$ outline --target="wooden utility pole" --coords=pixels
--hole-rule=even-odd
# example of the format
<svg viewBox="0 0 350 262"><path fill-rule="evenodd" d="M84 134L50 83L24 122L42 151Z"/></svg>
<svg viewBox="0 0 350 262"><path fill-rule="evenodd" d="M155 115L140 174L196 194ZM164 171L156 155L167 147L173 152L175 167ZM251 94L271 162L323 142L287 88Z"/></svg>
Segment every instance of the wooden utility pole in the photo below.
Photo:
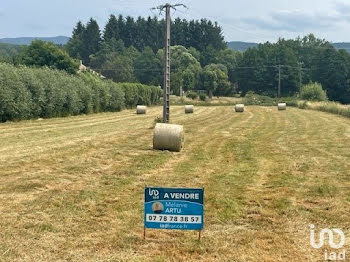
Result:
<svg viewBox="0 0 350 262"><path fill-rule="evenodd" d="M299 67L300 65L299 70L299 94L300 94L302 87L302 67L303 63L301 62L299 62Z"/></svg>
<svg viewBox="0 0 350 262"><path fill-rule="evenodd" d="M163 121L164 123L168 123L170 118L170 24L171 26L170 9L171 5L166 3L165 7L166 11L165 32L165 38L164 57L165 61L164 68L164 82L163 89L164 87L163 93L164 91L163 98Z"/></svg>
<svg viewBox="0 0 350 262"><path fill-rule="evenodd" d="M279 72L278 87L278 97L282 96L281 95L281 65L279 65L278 68Z"/></svg>
<svg viewBox="0 0 350 262"><path fill-rule="evenodd" d="M172 5L168 3L166 4L152 9L157 9L161 11L165 10L165 34L164 57L164 73L163 96L163 122L165 123L169 123L170 117L170 62L170 28L171 24L170 9L176 9L176 7L181 6L185 7L186 9L186 5L180 4Z"/></svg>

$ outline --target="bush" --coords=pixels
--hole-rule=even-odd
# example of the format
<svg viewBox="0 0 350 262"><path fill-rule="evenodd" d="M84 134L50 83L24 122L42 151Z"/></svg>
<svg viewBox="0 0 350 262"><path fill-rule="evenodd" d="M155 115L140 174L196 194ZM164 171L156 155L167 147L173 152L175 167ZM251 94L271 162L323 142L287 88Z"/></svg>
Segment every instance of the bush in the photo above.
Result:
<svg viewBox="0 0 350 262"><path fill-rule="evenodd" d="M30 69L25 67L21 67L17 69L21 77L21 80L27 88L28 90L31 94L31 104L29 110L30 108L31 114L30 118L37 118L42 117L42 111L46 102L46 99L44 87L43 83L37 77L35 73L37 69Z"/></svg>
<svg viewBox="0 0 350 262"><path fill-rule="evenodd" d="M196 92L190 91L192 92L188 92L186 95L186 97L191 99L194 100L198 98L198 94Z"/></svg>
<svg viewBox="0 0 350 262"><path fill-rule="evenodd" d="M55 117L102 112L107 111L120 111L126 107L124 106L133 107L139 104L149 105L158 103L161 95L161 91L160 87L142 85L137 83L123 83L123 84L101 79L97 76L87 72L75 76L62 71L45 68L36 68L18 67L0 62L0 122L4 122L10 120L18 120L42 117L44 118Z"/></svg>
<svg viewBox="0 0 350 262"><path fill-rule="evenodd" d="M307 109L308 107L308 102L306 101L301 102L303 103L298 104L298 108L303 109Z"/></svg>
<svg viewBox="0 0 350 262"><path fill-rule="evenodd" d="M148 86L137 83L122 83L118 84L123 90L125 94L125 104L127 108L132 108L138 105L145 105L158 104L160 100L161 94L162 96L162 91L159 87L153 86Z"/></svg>
<svg viewBox="0 0 350 262"><path fill-rule="evenodd" d="M199 95L200 100L202 101L206 101L206 95L202 93Z"/></svg>
<svg viewBox="0 0 350 262"><path fill-rule="evenodd" d="M107 89L108 87L110 95L108 106L107 105L106 111L112 111L110 112L120 111L125 107L125 103L124 105L125 99L123 89L117 84L111 81L108 81L104 83Z"/></svg>
<svg viewBox="0 0 350 262"><path fill-rule="evenodd" d="M300 95L301 99L312 101L326 101L328 100L327 95L325 90L323 90L322 85L318 83L310 83L306 85L305 85L302 87Z"/></svg>
<svg viewBox="0 0 350 262"><path fill-rule="evenodd" d="M247 105L254 105L271 106L276 105L277 101L277 100L267 96L260 95L254 94L256 93L249 91L251 92L247 92L244 99L244 104Z"/></svg>
<svg viewBox="0 0 350 262"><path fill-rule="evenodd" d="M32 101L30 93L24 84L17 70L12 66L4 64L0 64L0 121L3 122L9 120L14 120L27 119L31 117L31 113Z"/></svg>
<svg viewBox="0 0 350 262"><path fill-rule="evenodd" d="M273 97L255 94L254 92L248 91L250 92L247 92L244 98L243 103L246 105L251 105L270 106L275 106L279 103L284 102L289 106L298 106L297 98L295 97L271 98Z"/></svg>

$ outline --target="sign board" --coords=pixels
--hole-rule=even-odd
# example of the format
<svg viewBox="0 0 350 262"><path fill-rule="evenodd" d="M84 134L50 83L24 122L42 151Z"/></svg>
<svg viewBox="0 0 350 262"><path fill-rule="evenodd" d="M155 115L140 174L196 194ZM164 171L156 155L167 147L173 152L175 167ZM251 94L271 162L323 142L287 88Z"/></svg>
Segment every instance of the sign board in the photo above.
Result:
<svg viewBox="0 0 350 262"><path fill-rule="evenodd" d="M203 208L204 190L200 189L165 188L151 188L147 187L145 190L145 196L144 219L145 228L160 229L198 230L202 230L204 223L204 212Z"/></svg>

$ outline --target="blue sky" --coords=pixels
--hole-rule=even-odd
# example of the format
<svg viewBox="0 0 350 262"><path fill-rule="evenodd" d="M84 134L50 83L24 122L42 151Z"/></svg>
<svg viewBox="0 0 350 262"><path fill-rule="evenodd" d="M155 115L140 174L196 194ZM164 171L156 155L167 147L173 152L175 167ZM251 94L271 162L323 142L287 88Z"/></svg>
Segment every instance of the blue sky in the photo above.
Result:
<svg viewBox="0 0 350 262"><path fill-rule="evenodd" d="M173 13L173 17L177 16L188 19L195 19L206 18L217 21L223 28L226 42L234 40L255 42L274 41L280 37L293 38L313 32L319 37L335 42L350 41L350 1L342 0L232 0L187 0L177 1L169 0L170 3L185 3L190 9L181 8ZM135 16L160 15L155 11L151 11L150 8L165 3L165 1L153 0L64 0L0 0L0 38L9 37L36 36L54 36L61 35L70 36L72 29L78 20L85 22L91 17L95 18L103 28L111 13Z"/></svg>

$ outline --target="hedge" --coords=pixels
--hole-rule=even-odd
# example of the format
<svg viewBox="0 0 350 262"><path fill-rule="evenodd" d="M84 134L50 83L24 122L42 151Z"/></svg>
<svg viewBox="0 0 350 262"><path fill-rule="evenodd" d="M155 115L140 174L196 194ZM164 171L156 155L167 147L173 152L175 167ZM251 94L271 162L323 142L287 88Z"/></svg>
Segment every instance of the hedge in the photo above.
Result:
<svg viewBox="0 0 350 262"><path fill-rule="evenodd" d="M109 80L102 80L97 76L90 73L82 73L75 76L70 75L62 71L45 68L31 68L22 66L18 67L8 64L0 63L0 122L39 118L61 117L73 115L86 114L102 112L114 112L119 111L125 108L131 108L139 104L151 105L156 104L160 101L161 91L159 87L142 85L138 83L116 83Z"/></svg>

